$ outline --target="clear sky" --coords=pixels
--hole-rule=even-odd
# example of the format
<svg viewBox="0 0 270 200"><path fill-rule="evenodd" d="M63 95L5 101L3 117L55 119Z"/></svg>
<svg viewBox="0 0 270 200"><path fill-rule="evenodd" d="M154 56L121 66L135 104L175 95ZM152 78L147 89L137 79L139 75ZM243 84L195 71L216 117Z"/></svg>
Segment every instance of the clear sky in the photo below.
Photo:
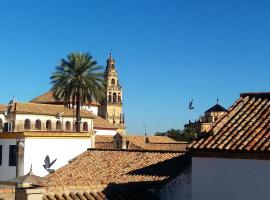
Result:
<svg viewBox="0 0 270 200"><path fill-rule="evenodd" d="M19 101L27 101L49 90L51 86L49 78L61 58L65 57L69 52L88 52L97 60L98 64L105 66L109 51L113 51L124 92L123 100L128 133L144 133L143 124L146 124L148 133L167 130L171 128L182 129L184 123L197 118L207 109L215 104L217 96L220 100L220 104L227 108L239 97L239 93L243 92L270 91L270 0L264 0L188 0L116 0L112 1L96 0L49 0L43 1L31 0L2 0L0 4L0 56L1 82L0 103L7 103L13 96ZM194 99L195 110L191 111L187 109L190 99Z"/></svg>

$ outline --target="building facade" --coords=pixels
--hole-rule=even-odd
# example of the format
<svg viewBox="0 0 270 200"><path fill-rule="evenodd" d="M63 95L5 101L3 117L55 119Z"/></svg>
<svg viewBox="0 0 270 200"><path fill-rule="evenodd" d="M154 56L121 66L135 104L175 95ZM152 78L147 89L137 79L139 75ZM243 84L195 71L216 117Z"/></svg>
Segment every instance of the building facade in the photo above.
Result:
<svg viewBox="0 0 270 200"><path fill-rule="evenodd" d="M193 129L198 133L206 132L209 127L223 115L227 113L227 110L223 107L217 102L217 104L212 107L206 111L205 110L204 116L202 116L197 120L194 122L189 121L189 123L184 125L185 128L189 128Z"/></svg>

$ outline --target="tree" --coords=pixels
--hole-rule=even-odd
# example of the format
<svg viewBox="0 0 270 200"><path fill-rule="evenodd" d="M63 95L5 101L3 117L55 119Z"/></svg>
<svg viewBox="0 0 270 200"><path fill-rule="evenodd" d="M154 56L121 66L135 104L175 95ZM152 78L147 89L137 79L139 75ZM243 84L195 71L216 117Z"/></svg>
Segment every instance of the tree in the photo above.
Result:
<svg viewBox="0 0 270 200"><path fill-rule="evenodd" d="M196 139L197 135L197 134L195 130L190 128L187 128L183 130L177 129L171 129L165 132L158 132L154 135L161 136L167 136L177 141L185 141L189 143Z"/></svg>
<svg viewBox="0 0 270 200"><path fill-rule="evenodd" d="M91 55L87 53L70 53L67 57L67 59L61 59L60 65L56 66L56 71L52 73L51 77L50 77L52 85L51 91L52 91L54 96L57 100L61 100L70 107L71 106L76 108L76 123L75 121L76 132L80 132L80 110L81 106L88 102L90 102L94 100L98 101L102 100L104 95L103 72L99 71L103 68L97 65L97 61L93 60Z"/></svg>

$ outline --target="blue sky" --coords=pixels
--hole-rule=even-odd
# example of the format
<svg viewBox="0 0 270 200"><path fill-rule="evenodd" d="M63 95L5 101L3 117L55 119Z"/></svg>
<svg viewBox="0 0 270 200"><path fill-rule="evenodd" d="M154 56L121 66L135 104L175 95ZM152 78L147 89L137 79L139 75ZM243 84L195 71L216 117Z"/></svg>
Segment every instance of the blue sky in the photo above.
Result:
<svg viewBox="0 0 270 200"><path fill-rule="evenodd" d="M269 91L270 81L270 2L266 0L255 1L245 0L191 0L187 1L181 0L124 0L120 1L88 0L50 0L42 1L26 0L18 1L7 0L0 3L0 65L2 80L0 96L0 103L7 103L13 96L20 101L27 101L47 91L51 87L49 77L54 70L60 59L64 57L71 52L90 52L99 64L105 66L110 49L117 63L117 67L124 90L124 109L126 117L127 129L129 133L144 133L143 124L146 124L148 134L167 130L171 128L182 129L185 122L195 119L215 103L218 96L221 105L228 107L239 97L239 93L244 92ZM187 109L189 99L194 99L195 110L191 111Z"/></svg>

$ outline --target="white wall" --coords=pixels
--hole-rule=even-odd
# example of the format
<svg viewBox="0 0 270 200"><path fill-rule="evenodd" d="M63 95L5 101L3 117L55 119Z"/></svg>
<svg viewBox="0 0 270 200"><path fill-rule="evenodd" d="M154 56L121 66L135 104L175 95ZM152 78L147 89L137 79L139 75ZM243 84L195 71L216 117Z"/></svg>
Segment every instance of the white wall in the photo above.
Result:
<svg viewBox="0 0 270 200"><path fill-rule="evenodd" d="M95 133L95 135L112 135L112 136L116 135L117 131L115 130L100 129L94 129Z"/></svg>
<svg viewBox="0 0 270 200"><path fill-rule="evenodd" d="M16 167L14 166L9 166L9 146L12 145L16 145L16 139L0 139L0 145L2 145L2 165L0 165L0 179L1 181L10 179L15 177L16 175Z"/></svg>
<svg viewBox="0 0 270 200"><path fill-rule="evenodd" d="M259 200L270 199L270 160L235 159L211 158L206 158L192 157L192 200L218 200L252 200L256 199Z"/></svg>
<svg viewBox="0 0 270 200"><path fill-rule="evenodd" d="M159 192L159 194L160 200L191 200L191 168L190 168L188 169L187 169L179 175L179 176L172 180L163 187Z"/></svg>
<svg viewBox="0 0 270 200"><path fill-rule="evenodd" d="M87 150L87 148L91 148L91 142L90 138L46 138L27 138L25 140L24 173L28 173L31 165L32 164L34 174L39 176L43 176L48 174L46 170L45 170L43 166L46 155L49 155L52 162L56 158L58 159L52 167L53 169L57 169L67 164L69 160L73 159L76 156Z"/></svg>
<svg viewBox="0 0 270 200"><path fill-rule="evenodd" d="M93 114L98 115L98 106L94 106L92 105L90 106L85 106L81 107L83 108L93 113Z"/></svg>

